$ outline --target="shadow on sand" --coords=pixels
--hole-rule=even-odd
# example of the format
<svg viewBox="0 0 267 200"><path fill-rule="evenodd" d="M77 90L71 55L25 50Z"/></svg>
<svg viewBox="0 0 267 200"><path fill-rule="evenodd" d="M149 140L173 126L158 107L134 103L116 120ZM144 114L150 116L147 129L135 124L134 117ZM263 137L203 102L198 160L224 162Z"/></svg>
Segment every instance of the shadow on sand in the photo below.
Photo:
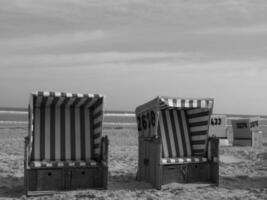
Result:
<svg viewBox="0 0 267 200"><path fill-rule="evenodd" d="M18 198L24 195L24 177L19 177L8 176L4 177L0 177L0 197L13 198Z"/></svg>
<svg viewBox="0 0 267 200"><path fill-rule="evenodd" d="M153 189L151 185L148 183L143 182L141 181L137 181L136 179L136 175L131 173L127 173L125 174L110 174L109 177L108 186L108 190L129 190L133 191L138 190Z"/></svg>
<svg viewBox="0 0 267 200"><path fill-rule="evenodd" d="M232 177L222 176L224 177L220 177L220 183L219 187L225 188L228 189L238 189L245 190L260 189L267 188L267 178L266 176L258 177L240 176L236 176Z"/></svg>

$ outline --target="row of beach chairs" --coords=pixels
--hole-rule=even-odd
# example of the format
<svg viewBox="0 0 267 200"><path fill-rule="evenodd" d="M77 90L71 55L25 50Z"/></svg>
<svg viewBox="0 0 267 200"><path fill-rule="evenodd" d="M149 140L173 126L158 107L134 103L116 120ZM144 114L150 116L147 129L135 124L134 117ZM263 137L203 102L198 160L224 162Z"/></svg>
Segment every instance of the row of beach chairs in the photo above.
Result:
<svg viewBox="0 0 267 200"><path fill-rule="evenodd" d="M25 158L24 162L25 176L25 189L27 195L50 193L56 191L83 189L106 189L108 181L108 136L102 137L104 96L100 95L63 93L51 92L37 92L31 94L28 110L29 114L29 119L28 135L25 139ZM218 138L208 136L210 118L212 113L214 100L209 98L203 99L158 97L136 108L136 117L138 128L138 163L137 180L149 182L159 190L163 184L174 182L186 183L191 182L210 182L218 185L219 177L219 169Z"/></svg>

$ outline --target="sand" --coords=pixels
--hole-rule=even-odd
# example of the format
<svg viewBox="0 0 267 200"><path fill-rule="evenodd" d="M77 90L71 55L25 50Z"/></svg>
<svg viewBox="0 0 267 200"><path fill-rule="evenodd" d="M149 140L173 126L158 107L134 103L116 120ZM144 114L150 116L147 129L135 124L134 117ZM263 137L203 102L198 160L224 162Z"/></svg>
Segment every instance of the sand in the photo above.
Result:
<svg viewBox="0 0 267 200"><path fill-rule="evenodd" d="M267 144L260 149L256 149L249 147L238 147L224 146L220 147L220 187L215 187L209 184L184 184L172 183L163 186L162 190L153 189L150 184L143 182L137 182L135 179L137 168L137 132L133 129L105 129L104 134L109 136L110 142L109 161L109 177L108 190L86 190L65 192L61 194L57 194L50 196L32 197L28 199L97 199L101 200L108 199L144 199L148 200L157 199L243 199L267 199ZM26 199L23 189L23 177L24 145L23 138L27 134L26 127L7 127L0 127L0 199Z"/></svg>

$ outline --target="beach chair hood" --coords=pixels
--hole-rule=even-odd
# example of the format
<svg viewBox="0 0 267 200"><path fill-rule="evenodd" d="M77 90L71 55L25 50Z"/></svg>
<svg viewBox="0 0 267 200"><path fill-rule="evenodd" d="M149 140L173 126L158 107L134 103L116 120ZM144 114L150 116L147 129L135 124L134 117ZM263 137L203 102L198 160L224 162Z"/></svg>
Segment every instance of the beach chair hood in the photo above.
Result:
<svg viewBox="0 0 267 200"><path fill-rule="evenodd" d="M168 158L192 156L206 156L210 117L212 113L214 99L208 98L177 98L160 96L136 108L136 115L138 126L139 137L149 138L154 137L161 139L163 148L162 155L163 158Z"/></svg>

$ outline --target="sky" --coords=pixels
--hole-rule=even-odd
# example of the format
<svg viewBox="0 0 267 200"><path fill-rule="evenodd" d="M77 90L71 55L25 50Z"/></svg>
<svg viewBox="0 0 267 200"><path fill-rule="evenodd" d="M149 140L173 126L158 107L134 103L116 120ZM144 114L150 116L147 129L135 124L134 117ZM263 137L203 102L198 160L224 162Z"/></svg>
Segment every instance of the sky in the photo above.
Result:
<svg viewBox="0 0 267 200"><path fill-rule="evenodd" d="M100 93L106 95L106 110L133 110L139 105L159 95L183 97L210 97L215 99L214 112L218 113L267 115L267 0L156 0L86 0L82 1L72 0L0 0L0 107L27 107L30 92L39 90L81 93Z"/></svg>

